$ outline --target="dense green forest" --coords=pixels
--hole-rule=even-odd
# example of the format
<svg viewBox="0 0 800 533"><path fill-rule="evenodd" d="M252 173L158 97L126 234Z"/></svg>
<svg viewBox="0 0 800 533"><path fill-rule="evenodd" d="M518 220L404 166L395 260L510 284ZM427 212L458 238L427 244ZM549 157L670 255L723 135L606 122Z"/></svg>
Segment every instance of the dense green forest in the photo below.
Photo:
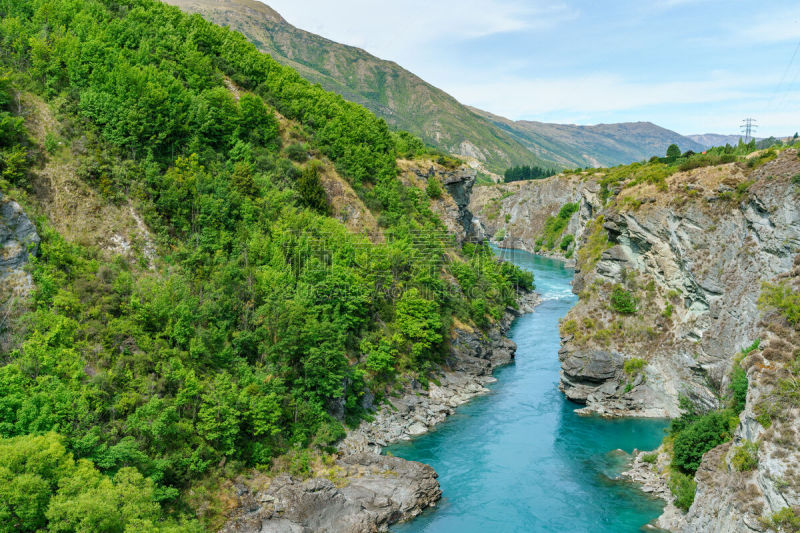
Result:
<svg viewBox="0 0 800 533"><path fill-rule="evenodd" d="M413 377L424 383L443 359L453 319L488 328L515 300L517 289L532 287L532 276L495 259L486 245L469 245L454 251L422 190L401 185L395 160L428 152L421 142L408 134L390 132L385 122L363 108L311 84L259 52L240 35L152 0L0 1L0 190L38 213L33 174L50 156L76 159L81 178L111 203L135 205L154 234L160 255L151 261L106 260L102 249L63 238L43 215L36 219L42 246L31 267L35 286L29 310L6 325L14 348L0 357L0 531L173 531L202 529L186 493L211 477L232 476L245 467L267 467L281 454L328 448L344 435L344 425L368 417L360 400L368 389L380 398ZM382 242L349 232L341 222L330 217L318 171L328 159L377 216ZM48 137L44 150L29 137L16 96L24 92L49 103L60 124L57 142ZM276 112L291 120L299 141L286 145Z"/></svg>
<svg viewBox="0 0 800 533"><path fill-rule="evenodd" d="M557 170L534 166L530 166L526 165L524 166L512 167L505 170L504 175L504 181L505 183L528 180L541 179L557 174Z"/></svg>

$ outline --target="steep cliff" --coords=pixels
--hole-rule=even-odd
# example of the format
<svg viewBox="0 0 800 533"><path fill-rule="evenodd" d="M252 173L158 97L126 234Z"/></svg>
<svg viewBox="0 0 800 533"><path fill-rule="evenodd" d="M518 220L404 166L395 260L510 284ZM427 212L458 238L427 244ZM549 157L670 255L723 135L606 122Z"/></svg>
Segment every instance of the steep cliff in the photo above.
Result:
<svg viewBox="0 0 800 533"><path fill-rule="evenodd" d="M404 184L422 189L431 201L431 208L444 224L448 234L455 236L458 244L477 238L482 238L479 227L473 227L473 214L470 207L470 201L477 174L475 170L463 165L455 168L449 168L429 159L419 160L402 160L397 163L401 171L400 177Z"/></svg>
<svg viewBox="0 0 800 533"><path fill-rule="evenodd" d="M749 380L747 400L732 441L711 450L704 457L696 476L697 490L693 504L684 518L676 524L675 530L744 533L755 531L797 531L800 526L800 432L798 428L800 413L800 319L797 315L800 290L800 254L792 271L773 280L784 294L794 294L793 303L781 309L772 306L788 303L788 299L782 302L769 296L769 287L761 301L766 312L758 325L759 349L752 352L742 361Z"/></svg>
<svg viewBox="0 0 800 533"><path fill-rule="evenodd" d="M585 412L647 416L677 416L679 395L685 395L708 408L718 405L717 392L723 388L734 355L757 336L758 298L762 281L789 271L800 246L800 207L792 177L800 171L800 163L795 150L789 150L755 170L739 163L701 168L669 175L661 189L652 184L640 184L627 190L596 218L579 251L574 289L582 298L562 323L563 346L561 388L570 399L586 405Z"/></svg>
<svg viewBox="0 0 800 533"><path fill-rule="evenodd" d="M593 214L591 192L597 188L594 180L581 175L569 174L562 174L545 179L513 182L497 185L476 187L472 195L469 207L477 220L478 231L502 247L522 249L531 252L543 252L536 243L544 233L548 220L556 216L565 204L582 202L582 209L577 214L570 216L569 223L563 230L564 235L581 236L586 220ZM564 256L563 251L556 247L550 252L558 256Z"/></svg>
<svg viewBox="0 0 800 533"><path fill-rule="evenodd" d="M575 290L580 300L561 323L561 389L584 413L611 416L679 417L688 404L700 414L717 408L720 417L729 417L734 369L743 369L749 385L741 412L717 442L729 440L718 446L708 446L696 472L682 470L673 462L673 436L655 453L638 453L627 476L669 503L656 525L672 531L703 532L797 531L800 518L798 491L800 394L798 384L800 369L800 282L800 161L797 148L774 152L758 152L738 157L738 161L701 167L645 165L585 172L533 182L478 188L471 206L489 235L501 233L503 244L534 251L546 228L546 222L565 202L578 202L579 208L568 224L577 237ZM686 481L683 501L678 503L673 475Z"/></svg>

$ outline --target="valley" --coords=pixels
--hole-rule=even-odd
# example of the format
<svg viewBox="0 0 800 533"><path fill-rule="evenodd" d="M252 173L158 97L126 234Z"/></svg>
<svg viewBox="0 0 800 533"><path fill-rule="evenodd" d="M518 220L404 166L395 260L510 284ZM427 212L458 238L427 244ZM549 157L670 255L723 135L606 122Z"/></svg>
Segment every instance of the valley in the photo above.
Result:
<svg viewBox="0 0 800 533"><path fill-rule="evenodd" d="M0 5L0 532L199 532L557 531L798 532L800 525L800 149L797 136L745 142L716 134L685 136L647 121L584 125L509 119L465 105L397 64L295 27L273 8L253 0L24 0ZM516 29L475 38L483 45Z"/></svg>

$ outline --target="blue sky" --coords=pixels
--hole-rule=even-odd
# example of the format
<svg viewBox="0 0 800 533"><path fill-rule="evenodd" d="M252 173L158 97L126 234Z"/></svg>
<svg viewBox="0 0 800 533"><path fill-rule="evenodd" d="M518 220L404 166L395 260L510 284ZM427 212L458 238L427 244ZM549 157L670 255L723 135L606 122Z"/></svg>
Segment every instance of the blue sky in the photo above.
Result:
<svg viewBox="0 0 800 533"><path fill-rule="evenodd" d="M779 0L760 2L733 0L564 1L522 0L335 0L269 0L265 1L296 26L340 42L362 47L375 55L396 62L465 103L511 118L582 124L646 120L685 134L709 132L735 134L743 117L754 117L759 123L758 136L789 135L800 129L800 2Z"/></svg>

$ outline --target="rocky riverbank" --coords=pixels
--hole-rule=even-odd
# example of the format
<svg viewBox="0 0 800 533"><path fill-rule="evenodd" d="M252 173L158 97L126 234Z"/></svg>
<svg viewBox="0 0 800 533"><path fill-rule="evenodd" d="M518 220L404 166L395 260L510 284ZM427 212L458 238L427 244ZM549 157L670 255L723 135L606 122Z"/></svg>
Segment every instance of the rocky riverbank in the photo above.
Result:
<svg viewBox="0 0 800 533"><path fill-rule="evenodd" d="M320 475L305 480L284 474L273 478L258 475L251 479L240 478L236 483L234 510L222 531L226 533L308 533L320 531L346 533L384 531L393 523L410 519L437 502L442 495L432 467L416 462L379 455L384 446L424 434L455 412L455 408L478 395L488 392L486 385L495 381L492 370L513 361L516 345L505 336L513 319L523 313L532 312L540 299L535 293L520 294L518 309L508 309L504 317L486 334L463 325L452 328L450 342L450 354L436 379L425 388L419 383L409 384L400 398L393 398L380 407L369 422L364 421L339 444L339 458Z"/></svg>
<svg viewBox="0 0 800 533"><path fill-rule="evenodd" d="M622 478L638 484L643 492L661 499L666 503L662 513L653 525L658 528L669 531L675 531L682 519L684 513L674 505L674 496L668 486L670 455L661 448L653 452L634 451L629 468L621 474Z"/></svg>
<svg viewBox="0 0 800 533"><path fill-rule="evenodd" d="M328 476L302 480L284 474L273 478L262 476L238 480L234 486L239 503L236 512L221 531L225 533L301 533L324 532L357 533L385 531L390 524L412 518L437 501L441 494L435 471L429 466L416 462L365 452L342 456L328 472Z"/></svg>
<svg viewBox="0 0 800 533"><path fill-rule="evenodd" d="M531 312L540 300L536 293L526 293L520 296L519 309L507 311L504 318L484 337L482 333L468 329L456 327L451 331L450 354L445 367L437 378L438 383L431 382L427 389L416 383L410 386L402 397L390 400L378 410L371 422L364 422L355 430L351 431L338 447L345 454L369 450L379 453L382 448L392 443L422 435L453 414L456 408L478 395L488 392L487 385L496 381L492 374L495 368L509 363L513 360L516 347L513 341L505 337L512 320L521 314Z"/></svg>

